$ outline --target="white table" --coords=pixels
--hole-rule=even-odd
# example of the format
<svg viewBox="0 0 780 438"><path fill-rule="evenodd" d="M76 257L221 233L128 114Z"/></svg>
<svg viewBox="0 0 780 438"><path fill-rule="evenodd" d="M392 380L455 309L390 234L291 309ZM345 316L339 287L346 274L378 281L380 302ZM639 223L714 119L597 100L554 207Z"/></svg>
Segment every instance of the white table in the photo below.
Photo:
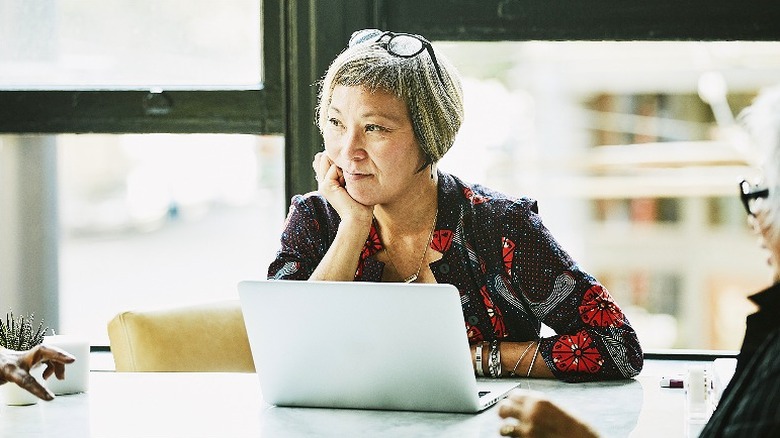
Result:
<svg viewBox="0 0 780 438"><path fill-rule="evenodd" d="M118 373L91 372L88 393L60 396L53 401L22 407L0 406L0 437L297 437L328 436L337 437L360 436L385 437L497 437L500 422L495 407L476 415L354 410L272 407L262 401L257 375L241 373ZM550 398L587 418L606 437L646 436L683 437L685 429L683 414L684 394L681 389L663 389L658 386L662 374L685 371L684 362L656 361L655 366L649 362L639 378L630 381L569 384L551 380L517 379L518 386L545 392Z"/></svg>

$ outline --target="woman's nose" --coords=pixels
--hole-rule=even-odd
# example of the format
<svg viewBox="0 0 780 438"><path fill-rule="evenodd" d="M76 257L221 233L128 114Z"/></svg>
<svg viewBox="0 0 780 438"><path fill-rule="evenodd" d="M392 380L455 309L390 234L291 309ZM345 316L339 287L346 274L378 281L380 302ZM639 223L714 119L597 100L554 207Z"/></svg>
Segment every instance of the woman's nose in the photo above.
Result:
<svg viewBox="0 0 780 438"><path fill-rule="evenodd" d="M361 160L367 157L364 139L356 129L347 133L343 140L341 152L344 157L350 160Z"/></svg>

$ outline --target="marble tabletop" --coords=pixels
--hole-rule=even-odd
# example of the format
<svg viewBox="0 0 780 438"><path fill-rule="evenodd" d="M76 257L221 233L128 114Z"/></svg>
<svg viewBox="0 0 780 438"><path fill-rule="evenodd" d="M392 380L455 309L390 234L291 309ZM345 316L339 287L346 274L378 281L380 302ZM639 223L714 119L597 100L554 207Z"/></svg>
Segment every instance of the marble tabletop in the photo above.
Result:
<svg viewBox="0 0 780 438"><path fill-rule="evenodd" d="M95 371L90 374L89 391L85 393L59 396L55 400L28 406L0 406L0 436L7 437L346 437L354 436L394 437L497 437L501 421L494 407L477 414L454 414L359 410L273 407L263 402L257 375L242 373L117 373L109 371ZM648 363L640 376L627 381L569 384L552 380L516 379L518 386L544 392L550 398L587 419L606 437L643 437L650 436L683 437L686 430L683 417L684 395L683 390L659 388L660 375L685 371L684 363L662 361L656 364Z"/></svg>

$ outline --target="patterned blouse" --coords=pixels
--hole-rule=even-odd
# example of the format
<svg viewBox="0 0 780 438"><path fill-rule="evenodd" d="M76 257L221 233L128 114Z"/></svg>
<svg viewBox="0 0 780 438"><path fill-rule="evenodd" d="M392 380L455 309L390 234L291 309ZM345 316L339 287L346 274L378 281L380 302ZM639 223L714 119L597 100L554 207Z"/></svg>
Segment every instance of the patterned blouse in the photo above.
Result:
<svg viewBox="0 0 780 438"><path fill-rule="evenodd" d="M535 200L527 198L512 198L479 185L470 185L451 175L438 172L438 217L430 248L443 254L441 259L429 264L436 281L455 285L460 292L465 325L470 343L495 340L520 342L540 339L540 329L543 322L557 334L540 340L539 353L557 378L572 382L630 378L641 372L644 357L635 332L607 290L594 278L580 268L560 246L542 223ZM294 196L281 238L281 247L268 269L268 279L307 280L319 264L335 237L340 219L336 212L320 194L311 193ZM363 248L355 275L355 281L381 281L384 264L372 257L384 248L374 223Z"/></svg>

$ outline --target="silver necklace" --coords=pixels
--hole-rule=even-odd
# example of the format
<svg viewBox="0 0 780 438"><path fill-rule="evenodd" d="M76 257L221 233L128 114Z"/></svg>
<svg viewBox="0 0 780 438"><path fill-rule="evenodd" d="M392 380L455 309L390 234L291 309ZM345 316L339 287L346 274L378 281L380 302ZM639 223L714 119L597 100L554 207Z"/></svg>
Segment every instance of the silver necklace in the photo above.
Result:
<svg viewBox="0 0 780 438"><path fill-rule="evenodd" d="M422 256L418 264L417 271L413 274L403 279L403 283L410 283L416 281L418 278L427 253L427 251L431 244L437 220L438 213L438 209L437 207L434 217L433 223L430 232L428 240L423 252ZM400 272L394 262L387 247L388 246L384 246L384 251L388 258L393 267L399 275Z"/></svg>

